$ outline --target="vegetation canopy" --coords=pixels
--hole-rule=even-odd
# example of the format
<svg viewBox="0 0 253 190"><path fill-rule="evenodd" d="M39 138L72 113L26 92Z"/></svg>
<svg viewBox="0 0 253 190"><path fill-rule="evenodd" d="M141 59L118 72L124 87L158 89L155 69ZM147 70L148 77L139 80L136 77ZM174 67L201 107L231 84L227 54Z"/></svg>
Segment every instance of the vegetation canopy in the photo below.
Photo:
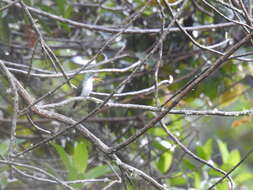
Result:
<svg viewBox="0 0 253 190"><path fill-rule="evenodd" d="M209 190L249 190L253 187L252 130L253 78L252 1L248 0L43 0L0 0L0 189L6 190L25 189L42 190L81 189L104 190L108 189L131 190L155 189L166 190Z"/></svg>

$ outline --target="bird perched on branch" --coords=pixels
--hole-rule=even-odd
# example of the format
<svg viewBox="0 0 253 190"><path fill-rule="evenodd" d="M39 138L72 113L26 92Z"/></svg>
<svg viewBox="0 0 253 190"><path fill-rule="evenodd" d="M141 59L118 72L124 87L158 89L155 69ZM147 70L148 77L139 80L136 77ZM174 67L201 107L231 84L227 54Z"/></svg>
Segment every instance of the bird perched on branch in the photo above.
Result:
<svg viewBox="0 0 253 190"><path fill-rule="evenodd" d="M89 73L87 74L86 74L83 80L78 87L76 92L76 96L81 96L87 98L93 90L93 82L94 80L98 80L99 79L95 77L95 73ZM77 101L73 104L73 108L75 108L76 107L78 102Z"/></svg>

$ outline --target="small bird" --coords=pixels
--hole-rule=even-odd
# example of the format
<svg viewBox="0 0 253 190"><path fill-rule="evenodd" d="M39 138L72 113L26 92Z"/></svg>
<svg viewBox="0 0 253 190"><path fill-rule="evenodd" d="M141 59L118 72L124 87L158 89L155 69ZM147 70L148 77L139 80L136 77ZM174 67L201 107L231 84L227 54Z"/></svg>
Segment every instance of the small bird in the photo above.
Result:
<svg viewBox="0 0 253 190"><path fill-rule="evenodd" d="M89 73L87 74L86 75L84 79L80 84L77 89L76 96L81 96L87 98L89 96L93 89L93 83L94 79L98 79L96 78L94 73ZM77 101L73 104L73 108L75 108L76 107L78 102Z"/></svg>

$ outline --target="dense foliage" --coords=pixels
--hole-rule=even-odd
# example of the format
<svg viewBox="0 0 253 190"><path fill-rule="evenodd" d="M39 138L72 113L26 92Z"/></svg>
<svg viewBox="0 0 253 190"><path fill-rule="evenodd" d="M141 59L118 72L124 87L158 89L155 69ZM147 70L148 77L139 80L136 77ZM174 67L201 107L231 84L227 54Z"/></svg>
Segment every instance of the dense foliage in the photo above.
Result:
<svg viewBox="0 0 253 190"><path fill-rule="evenodd" d="M20 0L16 1L0 0L0 156L0 189L129 189L164 189L179 190L187 189L198 190L215 189L219 190L242 189L251 189L253 176L251 150L252 121L251 117L253 77L252 57L252 2L247 0L74 0ZM88 74L93 73L100 79L93 82L93 90L87 98L76 96L77 87ZM72 107L76 101L78 106Z"/></svg>

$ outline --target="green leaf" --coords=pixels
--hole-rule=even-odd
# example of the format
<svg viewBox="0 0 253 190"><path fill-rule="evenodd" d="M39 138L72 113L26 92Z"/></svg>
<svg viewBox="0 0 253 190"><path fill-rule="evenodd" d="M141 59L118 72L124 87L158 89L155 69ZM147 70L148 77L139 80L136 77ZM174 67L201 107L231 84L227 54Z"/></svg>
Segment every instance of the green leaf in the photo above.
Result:
<svg viewBox="0 0 253 190"><path fill-rule="evenodd" d="M41 4L39 6L41 10L45 11L49 13L57 14L56 10L53 8L53 7Z"/></svg>
<svg viewBox="0 0 253 190"><path fill-rule="evenodd" d="M210 16L206 15L204 15L204 19L205 23L209 24L214 22L214 18Z"/></svg>
<svg viewBox="0 0 253 190"><path fill-rule="evenodd" d="M152 146L155 148L160 150L164 152L165 151L168 149L165 147L160 143L156 141L152 143Z"/></svg>
<svg viewBox="0 0 253 190"><path fill-rule="evenodd" d="M234 166L228 163L225 163L221 165L220 168L225 171L228 171L232 169L233 167Z"/></svg>
<svg viewBox="0 0 253 190"><path fill-rule="evenodd" d="M73 6L71 5L67 5L65 9L64 16L64 18L70 18L72 14L73 10Z"/></svg>
<svg viewBox="0 0 253 190"><path fill-rule="evenodd" d="M68 84L64 84L61 88L64 92L70 92L71 90L71 89Z"/></svg>
<svg viewBox="0 0 253 190"><path fill-rule="evenodd" d="M229 187L228 182L224 181L222 182L217 185L216 184L216 189L219 190L229 190Z"/></svg>
<svg viewBox="0 0 253 190"><path fill-rule="evenodd" d="M209 175L212 176L218 177L222 177L222 174L219 172L213 169L210 169L208 172ZM225 170L222 168L221 168L221 169Z"/></svg>
<svg viewBox="0 0 253 190"><path fill-rule="evenodd" d="M186 168L190 170L195 170L196 168L196 166L189 161L191 160L184 159L183 162Z"/></svg>
<svg viewBox="0 0 253 190"><path fill-rule="evenodd" d="M210 139L202 146L197 146L196 149L197 155L202 158L206 160L210 160L212 153L212 139Z"/></svg>
<svg viewBox="0 0 253 190"><path fill-rule="evenodd" d="M167 135L167 133L161 128L154 128L150 129L149 133L155 136L166 137Z"/></svg>
<svg viewBox="0 0 253 190"><path fill-rule="evenodd" d="M213 99L217 97L218 91L217 86L220 85L220 79L218 77L214 76L211 77L204 82L206 83L202 83L200 86L200 91L202 92L211 99ZM213 90L210 90L211 89Z"/></svg>
<svg viewBox="0 0 253 190"><path fill-rule="evenodd" d="M196 148L196 152L199 157L206 160L205 152L202 146L197 146Z"/></svg>
<svg viewBox="0 0 253 190"><path fill-rule="evenodd" d="M182 173L178 173L174 175L176 176L174 177L172 177L169 181L172 186L184 185L188 183L187 182L185 178L184 178Z"/></svg>
<svg viewBox="0 0 253 190"><path fill-rule="evenodd" d="M235 179L235 183L238 185L239 185L245 182L245 181L252 180L253 178L253 173L243 173L242 171L242 173L238 175Z"/></svg>
<svg viewBox="0 0 253 190"><path fill-rule="evenodd" d="M173 156L171 152L164 152L160 157L160 158L157 164L158 169L163 173L167 172L171 165Z"/></svg>
<svg viewBox="0 0 253 190"><path fill-rule="evenodd" d="M63 16L64 14L66 2L65 0L55 0L56 2L57 7L60 15Z"/></svg>
<svg viewBox="0 0 253 190"><path fill-rule="evenodd" d="M200 187L201 182L201 178L200 174L199 174L196 172L194 172L194 185L196 189L199 189Z"/></svg>
<svg viewBox="0 0 253 190"><path fill-rule="evenodd" d="M59 23L62 28L67 32L71 32L71 30L68 24L64 23Z"/></svg>
<svg viewBox="0 0 253 190"><path fill-rule="evenodd" d="M85 173L85 177L86 179L97 178L109 173L111 173L111 169L108 166L104 165L100 165L102 166L98 166L89 170Z"/></svg>
<svg viewBox="0 0 253 190"><path fill-rule="evenodd" d="M207 157L207 161L208 160L211 158L212 152L212 143L213 143L212 139L207 139L209 140L205 143L204 147L205 153Z"/></svg>
<svg viewBox="0 0 253 190"><path fill-rule="evenodd" d="M158 141L152 142L152 146L157 149L162 150L160 151L165 152L169 150L173 152L174 150L174 144L172 142L165 140L160 140Z"/></svg>
<svg viewBox="0 0 253 190"><path fill-rule="evenodd" d="M84 173L87 167L88 163L88 154L87 143L81 141L77 143L76 142L74 149L73 158L72 156L73 166L78 174Z"/></svg>
<svg viewBox="0 0 253 190"><path fill-rule="evenodd" d="M226 144L220 140L218 139L217 141L220 153L221 153L221 155L223 163L227 163L229 156L229 152Z"/></svg>
<svg viewBox="0 0 253 190"><path fill-rule="evenodd" d="M72 170L72 166L71 161L68 155L65 151L60 145L56 144L51 143L53 144L52 145L55 149L59 155L61 160L62 160L65 167L68 171L71 171Z"/></svg>
<svg viewBox="0 0 253 190"><path fill-rule="evenodd" d="M239 161L240 163L241 157L240 156L240 152L238 150L234 150L230 152L228 163L232 165L233 166L235 166Z"/></svg>

